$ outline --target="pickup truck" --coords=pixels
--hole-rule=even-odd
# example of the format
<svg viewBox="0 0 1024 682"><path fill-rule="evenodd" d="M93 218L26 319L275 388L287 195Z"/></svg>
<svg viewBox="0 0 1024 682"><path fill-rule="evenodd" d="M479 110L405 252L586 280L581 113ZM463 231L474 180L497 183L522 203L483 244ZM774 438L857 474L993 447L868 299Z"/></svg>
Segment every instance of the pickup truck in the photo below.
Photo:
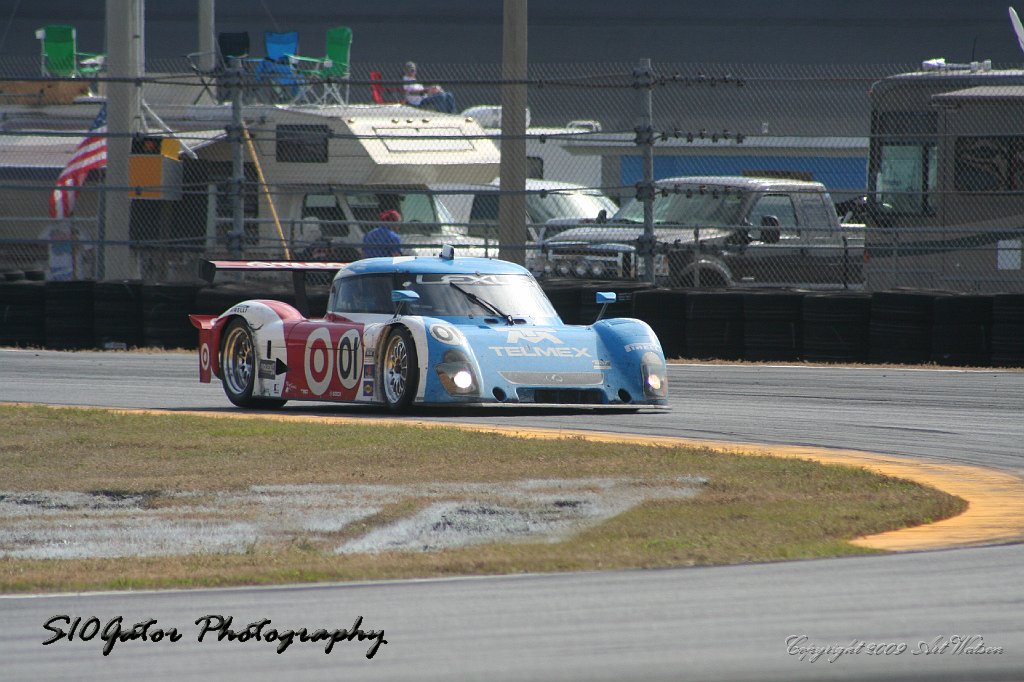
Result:
<svg viewBox="0 0 1024 682"><path fill-rule="evenodd" d="M703 176L670 178L657 181L653 206L654 243L644 239L644 205L639 199L631 199L605 223L583 225L563 230L540 244L541 256L532 264L537 277L575 277L597 279L645 279L645 255L653 252L656 284L675 287L758 287L857 288L862 287L863 227L842 224L826 187L818 182L769 178Z"/></svg>

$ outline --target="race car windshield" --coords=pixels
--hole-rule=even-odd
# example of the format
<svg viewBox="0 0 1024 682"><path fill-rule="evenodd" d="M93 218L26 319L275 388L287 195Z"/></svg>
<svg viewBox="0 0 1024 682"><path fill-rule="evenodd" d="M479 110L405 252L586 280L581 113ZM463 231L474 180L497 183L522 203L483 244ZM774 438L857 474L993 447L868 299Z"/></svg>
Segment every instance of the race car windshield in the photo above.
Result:
<svg viewBox="0 0 1024 682"><path fill-rule="evenodd" d="M471 291L465 289L455 282L449 282L449 286L463 293L466 297L503 318L510 324L514 324L513 317L501 311L498 307Z"/></svg>
<svg viewBox="0 0 1024 682"><path fill-rule="evenodd" d="M420 315L518 318L550 318L558 316L534 278L524 275L434 274L419 274L402 281L402 287L416 291L420 296L419 300L410 306L410 311Z"/></svg>
<svg viewBox="0 0 1024 682"><path fill-rule="evenodd" d="M678 193L670 193L665 196L657 195L654 201L653 214L655 224L672 224L689 226L725 227L739 225L742 196L736 192L727 192L719 188L703 187L682 190ZM609 221L615 223L644 223L643 202L632 198Z"/></svg>

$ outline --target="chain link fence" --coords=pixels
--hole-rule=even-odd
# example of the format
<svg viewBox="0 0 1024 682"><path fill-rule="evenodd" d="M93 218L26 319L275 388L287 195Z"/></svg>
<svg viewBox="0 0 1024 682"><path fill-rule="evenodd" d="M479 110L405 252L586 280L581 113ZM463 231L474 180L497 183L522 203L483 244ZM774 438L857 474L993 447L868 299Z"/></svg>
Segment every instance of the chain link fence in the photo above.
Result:
<svg viewBox="0 0 1024 682"><path fill-rule="evenodd" d="M366 236L383 225L397 229L403 254L428 256L449 242L462 254L497 256L500 249L516 249L541 279L632 280L674 287L749 287L883 290L904 287L970 292L1024 292L1024 126L1021 71L970 65L789 66L738 64L544 64L531 66L528 80L526 220L520 243L498 243L498 201L511 193L499 183L501 77L499 65L419 64L419 80L451 93L458 116L405 105L399 64L353 64L348 79L325 78L252 59L228 69L204 71L182 59L148 63L149 76L137 85L143 104L134 129L93 132L110 144L109 164L127 164L127 175L108 165L79 177L73 213L58 220L50 216L55 186L99 110L108 84L103 80L37 79L38 61L8 60L0 65L0 265L5 277L193 282L199 261L212 258L347 260L363 257ZM114 155L115 139L132 141L127 156ZM381 218L396 210L397 223Z"/></svg>

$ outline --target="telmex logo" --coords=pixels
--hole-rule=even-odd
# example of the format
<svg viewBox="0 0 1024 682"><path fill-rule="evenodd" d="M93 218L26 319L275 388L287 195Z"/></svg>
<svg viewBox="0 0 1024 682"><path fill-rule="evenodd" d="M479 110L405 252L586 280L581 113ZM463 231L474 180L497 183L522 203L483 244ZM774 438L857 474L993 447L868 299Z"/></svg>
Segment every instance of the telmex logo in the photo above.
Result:
<svg viewBox="0 0 1024 682"><path fill-rule="evenodd" d="M512 330L508 332L507 343L515 343L521 340L530 343L540 343L544 341L548 341L555 344L563 344L563 341L558 338L552 331L544 330L526 329L528 330Z"/></svg>

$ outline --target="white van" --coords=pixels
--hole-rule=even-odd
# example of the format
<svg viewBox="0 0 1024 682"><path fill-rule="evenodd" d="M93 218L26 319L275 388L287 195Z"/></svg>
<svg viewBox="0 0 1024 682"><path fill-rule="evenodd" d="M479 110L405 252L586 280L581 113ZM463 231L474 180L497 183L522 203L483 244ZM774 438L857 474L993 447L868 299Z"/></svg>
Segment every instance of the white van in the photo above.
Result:
<svg viewBox="0 0 1024 682"><path fill-rule="evenodd" d="M576 184L538 179L526 179L526 217L530 243L535 246L563 229L585 223L600 220L615 213L619 206L599 190ZM435 185L430 188L446 207L456 228L465 228L467 238L481 240L489 251L498 244L498 223L500 192L500 181L496 179L488 185ZM527 250L527 261L531 260L535 250Z"/></svg>

